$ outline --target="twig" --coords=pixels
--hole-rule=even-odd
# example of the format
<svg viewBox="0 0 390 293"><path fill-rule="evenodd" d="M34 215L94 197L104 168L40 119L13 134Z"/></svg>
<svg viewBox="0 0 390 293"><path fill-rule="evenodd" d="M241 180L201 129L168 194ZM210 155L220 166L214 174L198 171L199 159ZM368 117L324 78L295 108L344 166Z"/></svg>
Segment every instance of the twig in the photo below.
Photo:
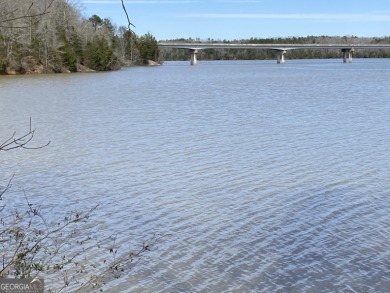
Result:
<svg viewBox="0 0 390 293"><path fill-rule="evenodd" d="M135 29L135 26L131 23L128 13L124 4L124 0L121 0L123 9L126 15L128 22L128 30L132 33L134 33L134 31L132 31L131 27L132 25Z"/></svg>
<svg viewBox="0 0 390 293"><path fill-rule="evenodd" d="M13 179L15 175L16 174L13 174L8 183L4 189L5 190L0 191L0 200L2 199L2 195L10 189L12 185L11 182Z"/></svg>
<svg viewBox="0 0 390 293"><path fill-rule="evenodd" d="M28 149L32 150L33 149L40 149L45 147L49 145L50 141L47 143L43 145L36 147L29 147L25 146L34 138L34 136L36 129L32 129L32 124L31 119L30 117L29 132L15 139L16 133L15 131L12 136L1 144L0 145L0 151L7 151L19 148Z"/></svg>
<svg viewBox="0 0 390 293"><path fill-rule="evenodd" d="M14 17L8 18L1 20L0 21L0 27L15 28L26 28L30 26L19 26L1 25L1 23L5 23L10 22L16 20L28 18L32 18L45 15L46 14L50 13L50 11L49 10L52 5L54 1L55 0L51 0L51 1L48 6L45 7L43 11L35 14L28 15L34 3L31 3L26 13L22 15ZM13 11L14 13L17 9Z"/></svg>

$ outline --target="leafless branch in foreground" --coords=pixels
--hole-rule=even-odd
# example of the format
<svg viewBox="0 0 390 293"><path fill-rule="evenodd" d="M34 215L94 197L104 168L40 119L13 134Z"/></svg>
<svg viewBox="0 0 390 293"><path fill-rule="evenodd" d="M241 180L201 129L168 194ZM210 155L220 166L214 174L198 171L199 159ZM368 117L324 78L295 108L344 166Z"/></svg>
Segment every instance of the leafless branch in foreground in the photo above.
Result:
<svg viewBox="0 0 390 293"><path fill-rule="evenodd" d="M31 117L30 120L30 126L29 131L25 134L20 136L16 136L16 132L12 133L14 134L0 145L0 151L8 151L20 148L33 150L34 149L40 149L45 147L49 145L50 141L46 144L34 147L28 147L27 144L28 144L33 140L36 129L32 129Z"/></svg>
<svg viewBox="0 0 390 293"><path fill-rule="evenodd" d="M133 267L135 261L154 248L154 245L167 235L155 234L135 250L121 246L116 243L117 235L113 234L108 238L99 240L99 237L92 234L84 235L83 233L89 227L85 225L99 205L99 203L86 210L73 210L61 216L57 214L54 222L52 216L46 212L27 197L26 192L22 189L26 204L25 207L13 209L10 204L0 207L0 278L32 278L43 274L47 277L51 277L61 281L52 288L47 288L47 292L94 292L101 291L103 286L116 279L128 274ZM35 131L32 127L30 117L30 127L26 134L19 136L15 133L4 142L0 144L0 151L6 151L18 149L41 149L50 143L36 147L26 146L33 140ZM98 251L100 256L104 255L104 262L100 265L90 256L90 252L94 253ZM4 188L0 189L0 199L12 186L13 175ZM112 244L107 246L107 240L113 240Z"/></svg>
<svg viewBox="0 0 390 293"><path fill-rule="evenodd" d="M0 201L2 198L3 194L4 194L10 189L12 185L11 183L15 175L15 173L9 180L7 184L3 190L0 190ZM1 212L1 208L0 210Z"/></svg>

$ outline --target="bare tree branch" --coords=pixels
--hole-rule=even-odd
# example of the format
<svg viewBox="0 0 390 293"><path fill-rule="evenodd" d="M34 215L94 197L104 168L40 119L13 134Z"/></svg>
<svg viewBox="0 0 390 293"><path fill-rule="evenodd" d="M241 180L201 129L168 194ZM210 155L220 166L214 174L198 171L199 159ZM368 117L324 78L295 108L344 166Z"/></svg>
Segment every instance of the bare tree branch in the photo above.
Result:
<svg viewBox="0 0 390 293"><path fill-rule="evenodd" d="M135 32L133 31L132 31L131 27L132 25L135 29L135 26L131 23L128 13L124 4L124 0L121 0L123 9L126 15L128 22L128 30L133 33Z"/></svg>
<svg viewBox="0 0 390 293"><path fill-rule="evenodd" d="M16 26L9 24L2 24L4 23L8 23L17 20L22 19L39 17L49 13L51 12L49 10L52 5L54 1L55 0L51 0L49 4L41 11L37 13L31 14L29 14L33 5L35 5L33 1L26 12L18 16L15 16L11 17L10 15L14 14L18 9L16 9L13 11L6 14L6 18L2 20L0 18L0 27L7 28L27 28L30 26Z"/></svg>
<svg viewBox="0 0 390 293"><path fill-rule="evenodd" d="M43 145L35 147L28 147L27 144L31 142L34 137L34 136L36 129L32 129L31 124L31 117L30 119L30 127L28 133L25 134L19 137L16 137L16 132L14 132L12 136L1 144L0 145L0 151L8 151L20 148L33 150L31 149L40 149L45 147L49 145L50 141L47 143Z"/></svg>
<svg viewBox="0 0 390 293"><path fill-rule="evenodd" d="M2 199L2 195L10 189L12 185L11 183L15 175L16 174L13 174L9 181L8 182L8 183L4 189L0 191L0 200Z"/></svg>

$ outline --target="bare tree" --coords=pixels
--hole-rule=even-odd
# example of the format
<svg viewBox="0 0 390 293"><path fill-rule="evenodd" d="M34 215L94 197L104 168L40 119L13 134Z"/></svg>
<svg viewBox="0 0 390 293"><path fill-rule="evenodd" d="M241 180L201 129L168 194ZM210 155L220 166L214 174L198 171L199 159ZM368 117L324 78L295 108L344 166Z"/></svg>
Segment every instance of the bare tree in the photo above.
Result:
<svg viewBox="0 0 390 293"><path fill-rule="evenodd" d="M26 19L31 19L42 16L50 12L50 8L54 1L55 0L50 0L48 4L44 5L43 9L34 10L34 2L30 2L29 6L25 9L19 7L14 6L22 3L14 3L19 1L12 0L15 5L10 6L10 10L4 9L0 17L0 27L7 28L27 28L31 25L26 25L14 24L13 22ZM9 1L5 1L3 0L1 4L3 7L7 4L9 4Z"/></svg>

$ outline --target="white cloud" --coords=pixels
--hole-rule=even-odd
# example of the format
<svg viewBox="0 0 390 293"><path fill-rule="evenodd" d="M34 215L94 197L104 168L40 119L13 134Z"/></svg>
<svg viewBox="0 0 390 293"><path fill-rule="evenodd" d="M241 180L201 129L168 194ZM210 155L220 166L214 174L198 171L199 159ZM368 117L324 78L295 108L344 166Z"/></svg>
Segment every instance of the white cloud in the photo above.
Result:
<svg viewBox="0 0 390 293"><path fill-rule="evenodd" d="M125 4L176 4L195 3L199 1L194 0L124 0ZM117 5L119 0L83 0L83 3L88 4L113 4Z"/></svg>
<svg viewBox="0 0 390 293"><path fill-rule="evenodd" d="M216 2L223 3L262 3L266 1L267 0L216 0Z"/></svg>
<svg viewBox="0 0 390 293"><path fill-rule="evenodd" d="M181 17L201 18L220 19L270 19L293 20L313 20L336 21L354 21L359 22L366 21L390 21L390 15L388 14L371 13L359 14L327 14L317 13L301 14L297 13L289 14L239 14L233 13L229 14L211 13L204 13L202 14L190 14L182 15Z"/></svg>

